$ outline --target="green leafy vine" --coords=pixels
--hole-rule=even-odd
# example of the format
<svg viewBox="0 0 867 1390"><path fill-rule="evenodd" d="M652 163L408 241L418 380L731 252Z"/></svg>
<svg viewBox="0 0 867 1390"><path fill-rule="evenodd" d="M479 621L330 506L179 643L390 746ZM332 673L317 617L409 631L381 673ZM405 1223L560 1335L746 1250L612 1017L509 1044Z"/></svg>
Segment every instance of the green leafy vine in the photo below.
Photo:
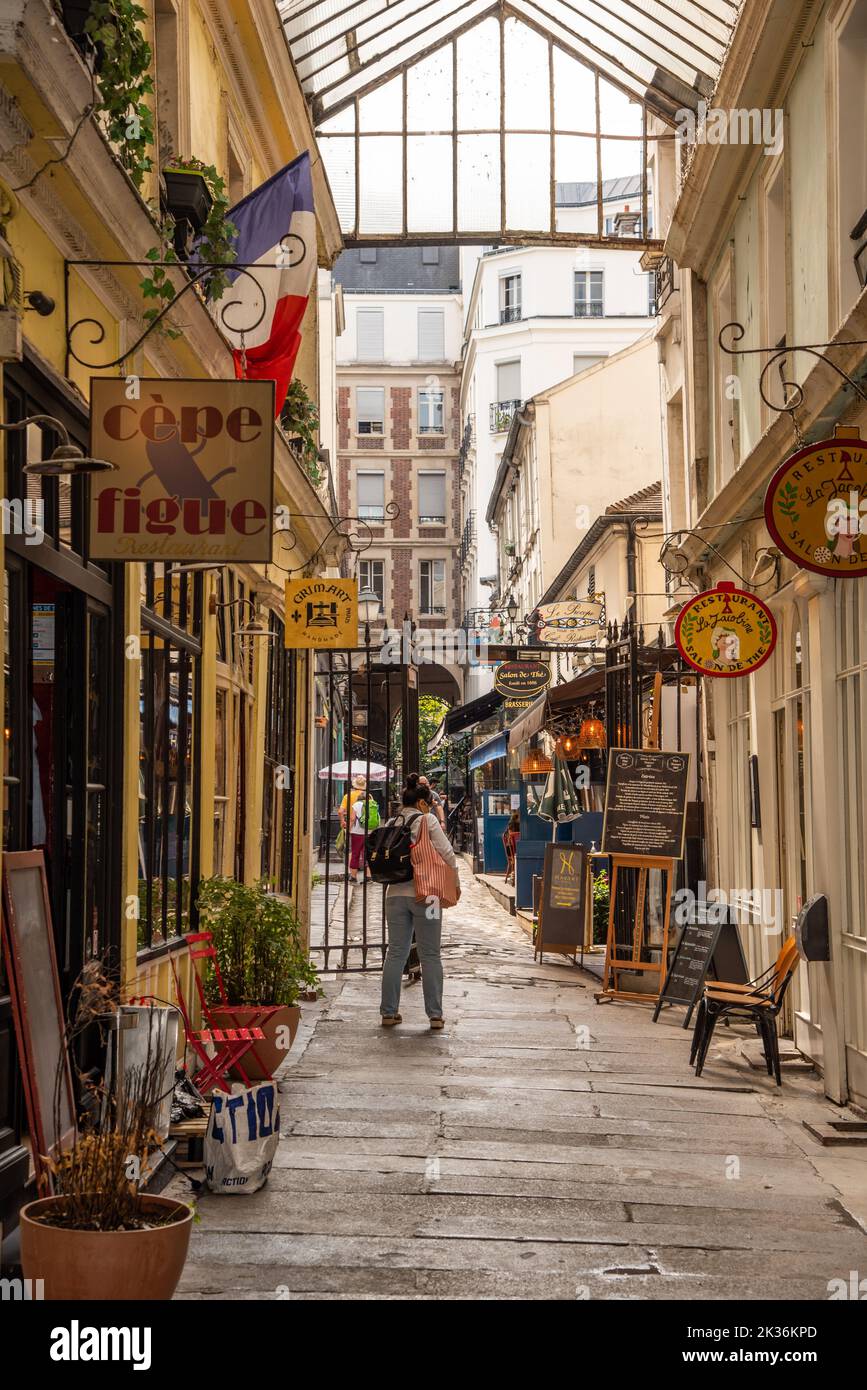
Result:
<svg viewBox="0 0 867 1390"><path fill-rule="evenodd" d="M153 168L154 122L152 109L144 98L154 93L154 82L151 74L152 50L139 26L148 20L147 12L133 0L93 0L84 28L97 51L98 114L103 118L108 138L117 151L119 159L137 187L141 188L145 174Z"/></svg>
<svg viewBox="0 0 867 1390"><path fill-rule="evenodd" d="M319 420L317 407L310 398L302 381L295 377L290 384L280 416L280 422L287 435L299 441L296 452L312 483L317 486L322 480L323 476L319 463L319 447L317 435Z"/></svg>
<svg viewBox="0 0 867 1390"><path fill-rule="evenodd" d="M229 202L224 180L213 165L207 165L196 158L171 166L202 174L211 198L209 213L195 244L195 259L217 266L198 283L205 302L217 301L229 284L228 272L218 267L232 265L236 257L234 241L238 228L228 219ZM143 298L156 301L142 316L151 323L161 314L177 293L166 266L154 263L152 271L139 282ZM175 248L175 219L167 214L160 222L160 244L146 252L148 261L182 264ZM166 338L178 338L179 330L162 325L160 330Z"/></svg>

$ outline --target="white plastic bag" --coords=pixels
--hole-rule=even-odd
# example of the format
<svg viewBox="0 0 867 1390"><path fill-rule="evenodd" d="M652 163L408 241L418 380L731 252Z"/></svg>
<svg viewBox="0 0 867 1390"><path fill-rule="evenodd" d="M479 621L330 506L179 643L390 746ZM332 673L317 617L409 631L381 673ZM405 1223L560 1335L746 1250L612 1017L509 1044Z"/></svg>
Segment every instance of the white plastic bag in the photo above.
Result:
<svg viewBox="0 0 867 1390"><path fill-rule="evenodd" d="M204 1143L204 1157L206 1182L211 1191L232 1194L246 1194L259 1190L266 1182L279 1141L279 1098L273 1080L247 1088L239 1083L233 1086L231 1094L216 1089L212 1095L212 1106Z"/></svg>

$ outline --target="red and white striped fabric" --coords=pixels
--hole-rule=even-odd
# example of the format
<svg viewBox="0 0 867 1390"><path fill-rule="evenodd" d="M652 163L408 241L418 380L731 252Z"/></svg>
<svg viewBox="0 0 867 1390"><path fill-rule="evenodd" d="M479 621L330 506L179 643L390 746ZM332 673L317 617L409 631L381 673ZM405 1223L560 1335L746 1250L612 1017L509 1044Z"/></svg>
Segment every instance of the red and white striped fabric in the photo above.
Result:
<svg viewBox="0 0 867 1390"><path fill-rule="evenodd" d="M433 898L438 899L442 909L454 906L460 898L460 888L457 870L446 864L437 851L431 839L426 817L422 816L417 840L412 846L411 851L416 901L425 901Z"/></svg>

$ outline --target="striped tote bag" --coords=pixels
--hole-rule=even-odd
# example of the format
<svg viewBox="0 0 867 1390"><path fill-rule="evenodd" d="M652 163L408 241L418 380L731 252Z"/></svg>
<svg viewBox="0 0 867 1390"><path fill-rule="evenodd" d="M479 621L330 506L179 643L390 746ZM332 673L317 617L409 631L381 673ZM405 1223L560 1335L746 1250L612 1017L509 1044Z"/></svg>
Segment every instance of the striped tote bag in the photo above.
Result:
<svg viewBox="0 0 867 1390"><path fill-rule="evenodd" d="M418 838L412 846L411 851L416 901L425 901L432 898L438 899L442 908L454 906L460 898L460 888L457 870L445 863L432 842L426 818L422 816Z"/></svg>

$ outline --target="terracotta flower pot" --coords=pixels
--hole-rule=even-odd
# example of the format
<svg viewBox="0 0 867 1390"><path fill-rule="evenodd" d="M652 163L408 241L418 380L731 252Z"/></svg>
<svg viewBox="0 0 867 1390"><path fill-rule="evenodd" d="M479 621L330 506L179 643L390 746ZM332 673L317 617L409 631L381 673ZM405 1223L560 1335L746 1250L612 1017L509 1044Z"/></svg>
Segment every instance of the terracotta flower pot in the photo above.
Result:
<svg viewBox="0 0 867 1390"><path fill-rule="evenodd" d="M258 1022L265 1034L265 1039L257 1044L241 1060L244 1071L251 1081L269 1080L283 1061L295 1038L301 1017L301 1009L296 1005L279 1007L261 1022L261 1006L236 1005L225 1007L217 1006L210 1009L215 1026L227 1028L248 1026L252 1022ZM240 1073L234 1070L232 1074L238 1081L244 1081ZM288 1030L289 1046L285 1045Z"/></svg>
<svg viewBox="0 0 867 1390"><path fill-rule="evenodd" d="M171 1300L186 1261L193 1215L185 1205L167 1197L144 1194L138 1199L141 1214L181 1212L180 1219L148 1230L107 1232L84 1231L49 1225L33 1217L49 1211L64 1199L50 1196L27 1204L20 1213L22 1266L25 1279L43 1280L45 1300Z"/></svg>

